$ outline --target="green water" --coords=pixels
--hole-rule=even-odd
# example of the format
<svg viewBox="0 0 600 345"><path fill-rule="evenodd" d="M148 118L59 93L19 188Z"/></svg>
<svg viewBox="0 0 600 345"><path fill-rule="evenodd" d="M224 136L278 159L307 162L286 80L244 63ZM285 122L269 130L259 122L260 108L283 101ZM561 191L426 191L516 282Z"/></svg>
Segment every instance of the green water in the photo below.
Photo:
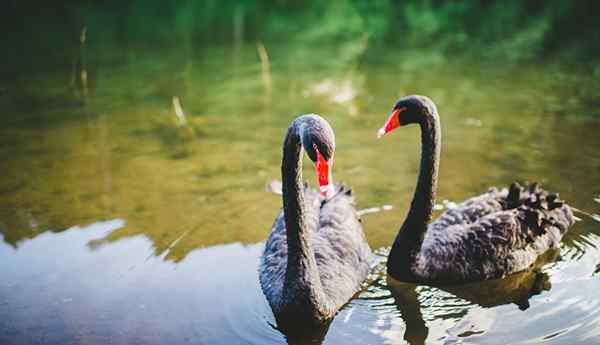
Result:
<svg viewBox="0 0 600 345"><path fill-rule="evenodd" d="M200 344L285 343L285 336L279 332L257 282L257 266L262 244L281 205L280 196L265 191L267 184L280 177L281 143L290 120L303 113L317 113L329 120L336 132L337 149L333 177L354 187L359 209L392 205L392 210L364 215L362 225L373 249L389 247L408 207L416 179L419 159L418 128L406 128L378 141L375 135L397 97L409 94L426 94L437 103L442 122L443 142L438 200L460 201L494 186L504 186L513 181L539 181L576 207L591 214L600 213L600 117L598 96L600 67L557 60L542 62L486 61L425 50L373 46L366 38L326 44L295 41L264 44L268 60L261 56L260 42L215 43L197 51L175 46L136 46L93 49L83 44L42 65L16 64L14 76L0 81L0 169L0 237L0 344L132 344ZM549 344L589 344L600 340L600 279L600 222L578 213L581 219L566 237L559 253L540 269L500 282L444 290L423 286L405 286L388 282L382 272L374 270L371 284L341 312L327 331L317 338L327 344L436 343L518 344L545 339ZM304 178L315 184L312 165L306 162ZM174 98L178 99L186 120L178 119Z"/></svg>

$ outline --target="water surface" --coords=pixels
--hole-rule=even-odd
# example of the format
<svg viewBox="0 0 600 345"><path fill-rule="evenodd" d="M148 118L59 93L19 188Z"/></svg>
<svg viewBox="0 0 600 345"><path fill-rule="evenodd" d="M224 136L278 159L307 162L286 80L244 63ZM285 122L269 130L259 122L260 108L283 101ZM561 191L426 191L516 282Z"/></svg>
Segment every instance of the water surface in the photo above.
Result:
<svg viewBox="0 0 600 345"><path fill-rule="evenodd" d="M597 97L599 70L592 67L576 68L557 61L536 64L488 63L462 57L450 57L434 52L372 47L363 39L313 47L305 42L266 43L267 63L257 42L213 45L200 51L166 49L162 47L120 47L98 50L79 47L65 53L68 63L50 60L42 66L16 65L15 76L0 82L0 158L3 174L0 185L0 344L273 344L286 343L258 286L257 267L264 240L281 204L280 196L264 191L269 181L280 178L281 142L290 121L299 114L315 112L329 119L336 132L337 148L333 179L345 181L355 189L359 209L392 205L392 210L364 215L364 231L381 264L373 270L369 285L340 312L328 329L314 331L313 342L329 344L473 344L588 344L600 341L600 222L582 214L562 245L535 269L504 280L444 289L388 281L382 271L383 260L406 211L414 187L419 158L418 128L406 128L378 141L374 137L396 98L413 92L430 96L438 105L442 120L443 144L438 201L460 201L493 185L505 186L514 180L537 180L576 207L591 214L600 213L600 126ZM306 161L305 178L314 183L312 166ZM178 101L185 118L178 116Z"/></svg>

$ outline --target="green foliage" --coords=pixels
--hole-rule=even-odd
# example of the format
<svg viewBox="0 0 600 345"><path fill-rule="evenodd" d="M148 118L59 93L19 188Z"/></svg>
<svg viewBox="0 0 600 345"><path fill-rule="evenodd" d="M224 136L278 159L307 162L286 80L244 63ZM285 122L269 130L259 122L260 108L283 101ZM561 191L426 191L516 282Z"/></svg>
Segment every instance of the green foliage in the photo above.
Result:
<svg viewBox="0 0 600 345"><path fill-rule="evenodd" d="M432 0L419 1L367 0L304 1L294 0L246 0L238 1L194 0L62 1L49 3L38 0L25 0L3 5L3 29L19 33L8 39L18 48L48 48L46 37L61 37L64 45L73 45L82 26L86 26L94 44L112 46L116 43L128 45L136 44L174 46L189 49L201 49L209 43L234 41L298 40L315 43L344 39L368 39L369 44L394 45L403 47L426 46L449 52L460 52L487 57L496 57L514 60L543 57L548 54L565 55L570 54L596 56L600 55L600 25L596 25L600 4L593 1L544 1L532 0L516 1L482 0L460 1ZM18 58L24 54L16 48L13 55Z"/></svg>

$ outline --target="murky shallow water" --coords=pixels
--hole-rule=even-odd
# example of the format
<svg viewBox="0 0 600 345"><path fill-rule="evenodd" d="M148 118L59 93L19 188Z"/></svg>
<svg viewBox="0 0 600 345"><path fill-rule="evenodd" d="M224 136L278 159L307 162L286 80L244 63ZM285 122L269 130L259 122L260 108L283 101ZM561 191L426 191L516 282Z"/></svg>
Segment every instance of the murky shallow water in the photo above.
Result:
<svg viewBox="0 0 600 345"><path fill-rule="evenodd" d="M374 135L396 97L412 93L426 94L436 101L442 117L443 139L439 200L459 201L495 185L506 185L514 180L538 180L575 206L590 213L600 213L600 145L597 100L593 95L598 86L594 73L574 72L559 64L492 66L466 59L448 59L434 52L372 51L363 40L310 49L302 45L284 44L268 46L271 73L266 73L255 46L217 47L195 54L178 51L133 49L87 55L84 80L79 69L49 65L0 83L1 128L0 231L0 343L5 344L165 344L272 344L285 343L258 285L257 266L262 244L281 203L279 196L265 192L265 184L279 177L281 141L289 122L297 115L314 111L328 118L336 131L337 148L333 179L346 181L355 188L359 209L392 204L393 210L364 215L364 230L373 249L389 246L405 212L413 190L419 158L417 130L412 127L378 142ZM539 269L503 280L445 289L388 282L380 270L374 269L371 284L342 310L327 330L316 330L313 341L329 344L422 344L522 344L543 342L551 344L592 344L600 340L600 223L580 214L582 221L575 225L557 254ZM179 97L187 124L179 125L172 97ZM305 177L312 180L312 169L308 163Z"/></svg>

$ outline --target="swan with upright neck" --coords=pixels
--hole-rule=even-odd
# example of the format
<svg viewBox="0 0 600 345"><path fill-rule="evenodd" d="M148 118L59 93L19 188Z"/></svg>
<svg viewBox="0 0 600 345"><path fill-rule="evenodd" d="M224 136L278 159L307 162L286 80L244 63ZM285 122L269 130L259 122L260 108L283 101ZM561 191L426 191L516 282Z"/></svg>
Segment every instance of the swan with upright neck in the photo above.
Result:
<svg viewBox="0 0 600 345"><path fill-rule="evenodd" d="M537 257L549 249L558 247L562 237L575 221L570 207L558 198L557 194L549 193L534 183L524 189L515 182L507 189L498 190L493 187L486 193L469 199L442 214L439 218L430 223L436 194L441 144L440 120L435 104L427 97L414 95L400 99L395 105L386 123L378 132L378 138L404 125L417 124L421 127L421 160L417 184L410 209L395 239L388 257L387 266L388 274L401 281L448 284L499 278L528 268L535 262Z"/></svg>
<svg viewBox="0 0 600 345"><path fill-rule="evenodd" d="M369 270L370 249L366 241L359 218L354 207L352 192L341 184L334 186L331 180L331 170L335 147L333 131L327 121L316 114L297 117L289 127L284 140L282 166L282 187L283 209L277 217L266 242L259 269L260 284L280 327L288 328L292 327L301 328L306 324L321 324L329 322L338 310L358 291ZM304 150L314 163L315 161L320 188L320 194L302 184L302 154Z"/></svg>

